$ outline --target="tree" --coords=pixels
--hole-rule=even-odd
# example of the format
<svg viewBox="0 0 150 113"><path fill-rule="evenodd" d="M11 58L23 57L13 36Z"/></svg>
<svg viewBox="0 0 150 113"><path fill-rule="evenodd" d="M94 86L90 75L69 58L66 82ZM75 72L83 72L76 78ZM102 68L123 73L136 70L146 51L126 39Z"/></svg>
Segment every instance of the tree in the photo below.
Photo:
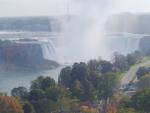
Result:
<svg viewBox="0 0 150 113"><path fill-rule="evenodd" d="M28 103L30 102L25 102L23 106L24 113L35 113L35 111L32 105L33 104Z"/></svg>
<svg viewBox="0 0 150 113"><path fill-rule="evenodd" d="M12 97L4 96L0 96L0 113L23 113L22 105L20 101Z"/></svg>
<svg viewBox="0 0 150 113"><path fill-rule="evenodd" d="M99 98L102 98L107 99L107 98L112 96L118 84L118 80L117 76L113 73L107 73L105 74L104 74L99 78L99 82L97 83L97 87Z"/></svg>
<svg viewBox="0 0 150 113"><path fill-rule="evenodd" d="M37 80L32 81L31 86L30 90L31 88L31 90L34 89L40 89L44 90L50 87L54 87L56 85L55 80L50 77L43 77L41 76L36 79Z"/></svg>
<svg viewBox="0 0 150 113"><path fill-rule="evenodd" d="M138 82L138 87L139 89L150 88L150 75L146 75L142 77Z"/></svg>
<svg viewBox="0 0 150 113"><path fill-rule="evenodd" d="M0 96L7 96L7 93L4 93L0 92Z"/></svg>
<svg viewBox="0 0 150 113"><path fill-rule="evenodd" d="M146 67L140 67L136 73L138 79L139 79L143 76L150 73L150 69Z"/></svg>
<svg viewBox="0 0 150 113"><path fill-rule="evenodd" d="M56 102L61 98L65 96L66 96L66 92L67 92L65 88L58 86L50 88L45 91L46 95L47 98L51 100Z"/></svg>
<svg viewBox="0 0 150 113"><path fill-rule="evenodd" d="M71 82L78 80L82 82L83 81L84 81L88 78L89 74L89 70L87 65L85 63L81 62L82 63L75 63L73 66L71 74Z"/></svg>
<svg viewBox="0 0 150 113"><path fill-rule="evenodd" d="M113 66L110 62L103 60L99 62L99 65L97 70L102 73L106 73L114 71L113 70Z"/></svg>
<svg viewBox="0 0 150 113"><path fill-rule="evenodd" d="M71 80L71 71L72 71L71 67L66 67L62 69L59 76L58 81L58 83L66 87L70 87L72 83Z"/></svg>
<svg viewBox="0 0 150 113"><path fill-rule="evenodd" d="M93 86L93 85L89 78L90 78L90 70L87 65L88 64L86 64L82 62L80 63L75 63L72 68L72 69L68 67L63 69L61 73L59 78L61 78L59 82L62 83L62 86L65 82L65 86L70 89L68 90L71 91L72 96L79 99L80 100L92 100L97 97L95 93L96 92L94 87Z"/></svg>
<svg viewBox="0 0 150 113"><path fill-rule="evenodd" d="M141 52L137 51L134 52L127 55L127 61L129 65L133 65L133 64L137 63L137 61L141 59L143 56L143 54Z"/></svg>
<svg viewBox="0 0 150 113"><path fill-rule="evenodd" d="M149 113L150 111L150 106L149 108L150 104L150 89L144 89L140 91L135 94L131 99L131 106L137 110L142 111Z"/></svg>
<svg viewBox="0 0 150 113"><path fill-rule="evenodd" d="M79 81L77 80L73 82L71 88L70 87L71 94L74 98L75 97L80 100L83 100L84 94L82 83Z"/></svg>
<svg viewBox="0 0 150 113"><path fill-rule="evenodd" d="M95 89L91 83L90 81L84 81L84 83L82 83L79 81L75 81L72 85L72 87L70 89L72 96L77 98L78 99L82 101L94 101L96 99L97 95L94 93L96 93Z"/></svg>
<svg viewBox="0 0 150 113"><path fill-rule="evenodd" d="M59 109L56 103L52 101L45 98L35 101L32 102L33 105L36 113L51 113L53 111L58 111Z"/></svg>
<svg viewBox="0 0 150 113"><path fill-rule="evenodd" d="M83 88L84 86L83 91L84 91L83 100L87 101L88 100L92 102L93 101L98 99L97 96L97 91L95 90L98 90L94 88L92 83L90 82L92 81L85 81L83 84Z"/></svg>
<svg viewBox="0 0 150 113"><path fill-rule="evenodd" d="M95 59L91 60L90 60L87 65L88 65L89 69L92 71L97 71L99 64L100 61L99 61Z"/></svg>
<svg viewBox="0 0 150 113"><path fill-rule="evenodd" d="M96 99L106 98L110 96L112 96L115 87L118 82L117 80L117 76L113 73L111 73L113 70L113 66L110 62L101 60L100 62L95 65L96 67L92 68L92 62L96 62L94 61L90 61L91 63L89 68L87 64L80 62L82 63L75 63L72 68L64 68L59 78L61 78L59 82L61 84L59 85L64 85L65 82L65 87L67 87L71 93L71 94L73 97L83 101L92 101ZM99 64L99 68L97 67Z"/></svg>
<svg viewBox="0 0 150 113"><path fill-rule="evenodd" d="M128 69L128 65L127 58L123 55L120 54L116 52L116 54L115 52L112 60L113 60L113 65L118 69L121 71L123 71L127 69Z"/></svg>
<svg viewBox="0 0 150 113"><path fill-rule="evenodd" d="M21 99L25 99L27 97L28 93L27 89L23 87L20 87L12 89L11 94L12 96L16 97L20 97Z"/></svg>
<svg viewBox="0 0 150 113"><path fill-rule="evenodd" d="M111 62L103 60L98 60L94 59L96 60L90 60L87 65L89 66L87 67L91 70L89 71L97 71L101 73L103 73L112 72L113 70L113 64Z"/></svg>
<svg viewBox="0 0 150 113"><path fill-rule="evenodd" d="M31 101L35 101L45 98L45 92L43 90L39 89L33 89L35 90L31 90L28 96L28 100Z"/></svg>

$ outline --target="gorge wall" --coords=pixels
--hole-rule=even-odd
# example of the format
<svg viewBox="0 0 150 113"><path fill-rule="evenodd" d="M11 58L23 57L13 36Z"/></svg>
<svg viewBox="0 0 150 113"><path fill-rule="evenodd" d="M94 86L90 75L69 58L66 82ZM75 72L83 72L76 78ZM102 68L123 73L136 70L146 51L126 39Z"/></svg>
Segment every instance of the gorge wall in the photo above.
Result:
<svg viewBox="0 0 150 113"><path fill-rule="evenodd" d="M33 70L38 70L49 69L54 68L59 66L59 64L55 61L51 60L50 58L48 59L44 58L44 54L47 54L42 51L45 51L42 47L43 44L47 45L47 43L45 42L40 42L36 40L32 40L30 39L28 40L23 40L7 41L9 40L2 41L1 39L0 44L0 65L8 68L13 66L23 68L27 68ZM50 50L46 52L51 52L51 50ZM49 54L51 53L46 53Z"/></svg>

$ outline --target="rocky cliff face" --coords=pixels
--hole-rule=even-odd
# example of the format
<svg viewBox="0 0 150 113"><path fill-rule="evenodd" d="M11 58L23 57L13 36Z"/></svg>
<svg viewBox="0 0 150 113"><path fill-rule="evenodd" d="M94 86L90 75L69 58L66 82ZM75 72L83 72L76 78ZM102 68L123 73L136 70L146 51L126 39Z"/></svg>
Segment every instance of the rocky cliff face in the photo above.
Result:
<svg viewBox="0 0 150 113"><path fill-rule="evenodd" d="M1 66L5 66L9 68L9 67L14 66L21 68L26 68L36 70L42 69L40 70L46 69L50 69L56 67L60 66L59 65L57 62L50 60L45 59L43 58L43 54L41 46L38 42L38 41L35 40L34 43L30 42L31 43L25 42L25 43L21 41L20 42L6 41L2 41L1 39L0 44L0 64Z"/></svg>

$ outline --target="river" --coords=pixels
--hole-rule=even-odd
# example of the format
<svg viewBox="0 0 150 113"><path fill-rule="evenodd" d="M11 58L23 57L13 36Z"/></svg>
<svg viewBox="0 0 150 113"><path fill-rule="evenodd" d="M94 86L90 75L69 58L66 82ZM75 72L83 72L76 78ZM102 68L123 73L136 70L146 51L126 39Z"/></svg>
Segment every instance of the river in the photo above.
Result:
<svg viewBox="0 0 150 113"><path fill-rule="evenodd" d="M30 87L30 85L31 81L32 81L37 78L37 77L42 75L43 76L49 76L55 79L55 81L58 81L58 78L60 71L63 67L61 65L61 67L45 71L36 72L20 71L0 71L0 92L4 92L10 94L11 90L16 87L21 86L28 88Z"/></svg>

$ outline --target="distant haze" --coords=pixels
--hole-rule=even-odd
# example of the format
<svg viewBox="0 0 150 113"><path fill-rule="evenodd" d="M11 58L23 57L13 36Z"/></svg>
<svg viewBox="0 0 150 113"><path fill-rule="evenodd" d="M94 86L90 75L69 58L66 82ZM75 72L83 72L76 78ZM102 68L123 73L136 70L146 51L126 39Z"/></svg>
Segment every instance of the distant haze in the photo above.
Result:
<svg viewBox="0 0 150 113"><path fill-rule="evenodd" d="M63 25L63 31L62 29L63 35L64 36L60 36L59 40L60 44L59 51L56 56L60 56L60 61L65 62L83 61L88 60L92 58L96 58L100 56L105 59L109 59L111 52L107 47L106 42L106 40L103 29L106 20L107 20L108 16L114 14L112 13L125 12L133 12L135 13L150 12L150 6L149 8L150 0L145 0L0 0L0 15L1 17L6 16L53 16L70 15L71 18L66 18L65 21L62 21Z"/></svg>
<svg viewBox="0 0 150 113"><path fill-rule="evenodd" d="M103 6L104 7L109 5L109 9L107 10L110 10L113 12L131 11L132 12L149 12L150 10L150 6L149 8L150 1L148 0L0 0L0 16L36 16L59 15L65 15L67 12L67 4L69 4L70 12L70 13L75 14L82 10L77 10L82 7L82 4L86 3L90 3L89 6L92 3L95 3L101 7ZM76 4L73 2L80 2L81 4ZM106 10L108 9L104 9ZM102 5L103 4L105 5Z"/></svg>

